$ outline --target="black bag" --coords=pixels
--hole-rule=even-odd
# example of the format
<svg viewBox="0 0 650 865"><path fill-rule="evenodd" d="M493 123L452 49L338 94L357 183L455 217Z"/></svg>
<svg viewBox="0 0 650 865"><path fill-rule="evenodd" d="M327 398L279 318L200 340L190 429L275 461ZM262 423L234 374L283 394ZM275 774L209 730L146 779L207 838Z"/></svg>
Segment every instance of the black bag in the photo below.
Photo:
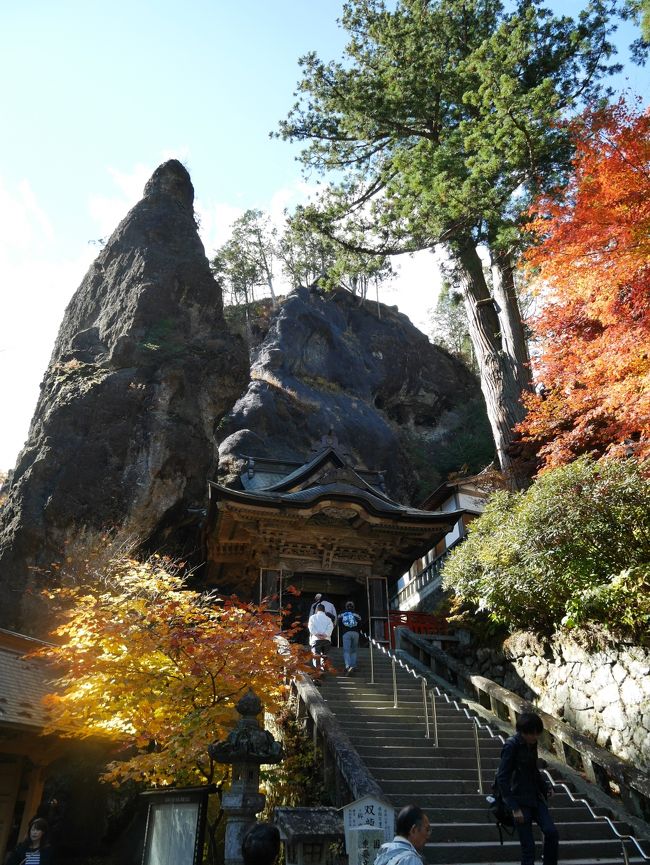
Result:
<svg viewBox="0 0 650 865"><path fill-rule="evenodd" d="M503 845L503 831L510 835L514 835L514 820L513 815L506 805L495 777L492 787L492 793L486 797L489 813L491 817L495 822L498 830L501 845Z"/></svg>

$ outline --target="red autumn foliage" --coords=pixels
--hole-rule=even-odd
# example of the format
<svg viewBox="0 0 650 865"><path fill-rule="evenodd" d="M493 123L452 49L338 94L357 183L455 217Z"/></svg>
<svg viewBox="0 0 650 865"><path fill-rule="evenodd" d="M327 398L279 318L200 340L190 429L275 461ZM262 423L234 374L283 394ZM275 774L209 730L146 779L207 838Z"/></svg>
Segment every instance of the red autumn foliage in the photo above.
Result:
<svg viewBox="0 0 650 865"><path fill-rule="evenodd" d="M537 201L529 228L540 242L525 256L542 306L531 324L540 354L535 361L535 376L542 392L525 398L529 412L519 429L525 439L539 443L543 469L563 464L586 452L618 456L632 452L642 458L650 455L650 112L640 113L621 103L588 113L573 125L577 147L573 175L560 197L546 196Z"/></svg>

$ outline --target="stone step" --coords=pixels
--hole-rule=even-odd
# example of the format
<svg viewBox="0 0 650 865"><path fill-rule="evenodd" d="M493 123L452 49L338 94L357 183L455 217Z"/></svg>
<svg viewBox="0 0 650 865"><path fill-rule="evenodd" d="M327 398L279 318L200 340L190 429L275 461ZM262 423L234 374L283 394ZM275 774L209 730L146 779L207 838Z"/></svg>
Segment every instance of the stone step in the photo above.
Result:
<svg viewBox="0 0 650 865"><path fill-rule="evenodd" d="M324 687L321 692L326 700L332 704L339 705L357 706L361 709L370 709L378 706L394 708L394 700L392 695L365 693L346 693L342 694ZM423 701L420 694L413 698L401 697L398 693L398 704L397 708L409 711L423 711ZM436 703L437 713L445 715L458 714L458 710L453 706L437 698ZM429 698L426 704L430 712L431 702Z"/></svg>
<svg viewBox="0 0 650 865"><path fill-rule="evenodd" d="M429 742L433 743L434 737L434 732L432 728L427 739L424 722L419 726L380 725L374 728L370 724L362 725L349 722L343 722L340 727L354 740L357 736L367 743L382 744L387 739L396 743L406 744L406 740L419 740L425 743ZM458 745L467 749L475 750L475 739L471 730L467 731L462 729L438 727L438 745L445 747ZM490 740L479 738L479 747L481 755L498 757L501 751L501 746L494 746Z"/></svg>
<svg viewBox="0 0 650 865"><path fill-rule="evenodd" d="M354 712L361 714L366 713L371 717L376 713L388 714L405 719L423 717L425 712L422 701L406 704L400 702L396 708L392 702L380 701L361 701L345 699L333 699L325 692L323 695L326 703L332 710L340 710ZM466 720L467 716L453 708L437 706L436 714L439 722L452 721L458 719ZM427 704L427 714L432 718L431 705Z"/></svg>
<svg viewBox="0 0 650 865"><path fill-rule="evenodd" d="M442 821L441 814L463 813L463 819L469 819L466 815L470 812L478 812L487 820L488 812L485 793L481 794L477 792L475 787L469 792L454 790L420 792L406 787L395 794L386 792L387 797L396 808L411 804L419 804L430 811L430 815L437 822ZM577 803L572 803L569 797L565 795L553 797L553 814L563 819L569 814L571 820L578 821L589 819L589 812L586 807Z"/></svg>
<svg viewBox="0 0 650 865"><path fill-rule="evenodd" d="M622 865L623 861L622 854L611 858L607 856L603 857L599 857L595 860L590 858L571 859L571 865ZM462 865L498 865L515 865L519 865L520 858L513 858L501 860L494 858L487 862L484 861L480 862L467 859L462 859ZM647 860L643 860L641 857L628 854L628 862L632 865L647 865ZM437 860L429 859L432 865L443 865L442 860Z"/></svg>
<svg viewBox="0 0 650 865"><path fill-rule="evenodd" d="M425 861L437 865L471 865L489 865L489 863L520 863L520 847L518 839L505 836L503 846L496 837L496 842L447 843L427 844L423 853ZM585 863L592 865L603 865L615 862L620 865L622 861L621 843L617 840L566 840L562 839L560 853L562 865ZM537 856L541 858L541 841L536 844ZM642 861L639 857L636 861Z"/></svg>
<svg viewBox="0 0 650 865"><path fill-rule="evenodd" d="M441 778L437 775L426 778L417 778L400 776L393 778L379 778L373 773L383 791L388 794L410 793L417 795L428 793L440 793L444 794L461 793L478 793L478 788L477 778ZM484 774L484 790L489 789L489 777Z"/></svg>
<svg viewBox="0 0 650 865"><path fill-rule="evenodd" d="M414 732L406 730L400 731L391 734L384 730L385 736L365 730L365 737L362 730L352 730L341 724L344 731L356 747L368 749L369 747L383 749L392 747L396 748L424 748L434 750L433 739L427 739L424 735L424 729ZM466 737L465 748L455 748L456 737L439 735L438 744L441 753L458 751L464 755L474 752L473 741L472 737ZM498 759L500 750L491 750L488 745L485 749L481 742L481 758L486 761ZM363 753L368 753L366 749Z"/></svg>
<svg viewBox="0 0 650 865"><path fill-rule="evenodd" d="M379 677L375 676L373 681L371 676L360 671L350 675L345 675L337 670L326 671L323 682L334 682L343 689L350 690L355 686L360 686L364 690L393 696L393 683L392 676ZM398 694L421 695L422 691L421 679L416 680L409 676L404 678L397 677ZM437 696L437 698L446 701L445 696ZM427 690L431 690L431 685L427 684Z"/></svg>
<svg viewBox="0 0 650 865"><path fill-rule="evenodd" d="M394 705L394 695L392 690L388 691L379 690L368 687L355 690L348 685L350 681L346 680L345 685L340 686L319 679L322 694L327 698L338 701L355 703L357 702L373 704L378 703ZM423 707L422 691L418 687L416 691L410 692L398 691L398 707L407 706L413 708ZM439 696L435 696L436 707L440 712L457 711L456 707ZM431 692L427 693L427 705L431 705Z"/></svg>
<svg viewBox="0 0 650 865"><path fill-rule="evenodd" d="M397 743L406 738L418 738L424 743L430 743L434 748L435 732L431 726L429 738L426 734L425 724L404 726L380 725L374 727L369 724L364 728L355 724L345 723L340 725L351 738L359 738L366 743L379 744L387 738ZM438 726L437 731L438 747L458 747L470 750L475 753L475 739L472 733L454 728L445 728ZM479 737L479 750L481 755L485 754L490 757L498 757L501 752L501 746L496 747L489 741Z"/></svg>
<svg viewBox="0 0 650 865"><path fill-rule="evenodd" d="M416 747L418 753L430 751L432 756L444 754L452 752L464 757L470 755L475 758L475 746L473 738L457 745L444 746L440 744L436 747L432 738L427 739L424 735L424 724L416 740L416 746L407 746L397 740L391 735L383 735L379 732L374 732L370 735L359 737L358 748L376 748L378 753L382 753L386 749L394 749L400 757L416 756L408 748ZM501 745L493 744L492 740L480 740L480 755L486 754L490 758L499 757L501 750ZM348 736L353 735L356 731L346 730ZM408 731L411 738L416 738Z"/></svg>
<svg viewBox="0 0 650 865"><path fill-rule="evenodd" d="M461 807L447 808L440 806L442 796L424 796L420 797L404 795L405 796L387 796L388 800L397 808L410 804L419 804L428 814L433 821L432 825L441 826L446 824L471 825L480 825L494 830L495 825L483 797L479 797L479 803L477 807ZM565 807L553 807L553 818L559 826L568 822L577 825L609 825L602 821L593 821L587 808ZM462 800L473 798L462 796L456 797Z"/></svg>
<svg viewBox="0 0 650 865"><path fill-rule="evenodd" d="M453 822L431 822L431 839L432 844L441 843L462 843L477 842L492 843L498 839L498 830L495 823L485 818L481 821ZM611 829L606 823L565 821L561 824L561 835L562 841L575 841L583 839L592 841L601 839L610 842L614 837ZM537 839L541 839L541 833L535 829ZM515 837L505 833L505 838ZM621 830L620 823L617 828ZM557 819L556 824L560 825Z"/></svg>
<svg viewBox="0 0 650 865"><path fill-rule="evenodd" d="M497 828L489 812L485 798L490 789L502 747L501 740L480 729L478 734L482 764L483 793L479 793L476 769L474 722L443 697L435 697L439 746L434 748L432 739L426 739L421 687L415 678L398 669L398 708L393 707L393 685L390 664L380 655L375 657L374 681L371 685L367 651L360 653L357 671L352 676L330 673L321 682L321 694L389 801L398 809L407 804L418 804L427 812L432 824L432 836L424 851L425 862L435 865L514 865L520 862L520 846L516 836L505 835L501 846ZM552 801L552 813L560 831L562 864L570 865L622 865L622 845L605 821L594 820L585 805L573 802L567 794L557 794ZM628 848L630 864L642 862L633 848ZM541 857L541 844L538 839L537 852Z"/></svg>
<svg viewBox="0 0 650 865"><path fill-rule="evenodd" d="M361 756L371 758L375 757L380 761L379 765L391 765L389 761L393 758L397 758L402 761L401 765L405 765L404 760L409 761L406 765L431 765L423 762L429 758L442 761L446 765L462 765L468 761L472 761L472 765L476 766L476 760L474 748L466 748L460 749L455 746L451 738L448 743L444 738L439 738L437 748L433 744L433 739L417 738L413 739L393 737L394 747L390 747L391 738L380 740L379 747L369 735L365 740L358 740L348 733L350 739ZM498 766L499 756L498 752L491 753L481 748L481 763L484 769L494 775ZM408 752L408 757L403 755Z"/></svg>
<svg viewBox="0 0 650 865"><path fill-rule="evenodd" d="M443 753L437 754L438 749L433 749L437 752L433 756L430 750L423 750L417 754L416 769L430 773L444 770L455 771L473 771L476 775L476 761L473 753L463 756L457 756L455 749L447 748ZM387 749L385 754L375 754L371 747L367 747L364 754L357 748L365 763L376 776L378 771L390 769L413 772L411 768L405 769L405 758L401 756L395 756L391 754L393 749ZM490 777L491 782L494 774L495 769ZM497 765L498 761L494 759L493 763ZM490 768L484 765L485 770Z"/></svg>
<svg viewBox="0 0 650 865"><path fill-rule="evenodd" d="M433 769L429 766L389 767L382 765L375 765L371 770L374 778L383 786L383 781L392 782L403 781L405 785L415 781L424 782L436 780L452 781L456 780L459 782L471 780L477 784L477 772L476 767L467 768L439 766ZM484 769L482 773L484 788L488 789L494 777L494 773ZM368 761L364 760L370 769Z"/></svg>
<svg viewBox="0 0 650 865"><path fill-rule="evenodd" d="M342 718L352 723L356 722L360 724L365 722L374 723L390 721L397 725L412 722L417 723L424 720L425 716L421 706L416 709L409 709L395 708L391 705L379 705L371 707L358 707L352 706L348 703L338 703L325 699L324 702L332 712L342 712ZM437 713L438 724L445 724L465 727L472 732L475 723L470 715L469 719L464 713L453 712L441 714ZM488 737L499 741L498 736L490 736L484 726L479 726L479 732ZM429 711L428 715L430 723L433 723L432 715Z"/></svg>
<svg viewBox="0 0 650 865"><path fill-rule="evenodd" d="M424 716L402 717L391 709L380 715L376 714L362 716L357 713L342 716L342 720L347 726L352 727L377 729L386 728L393 730L408 727L424 727L426 722ZM456 718L442 719L438 718L437 725L438 730L450 732L455 731L474 737L474 725L465 718ZM490 736L485 729L479 728L479 738L498 743L502 747L500 740L496 737ZM336 711L328 706L334 714L346 711L340 708ZM429 717L429 726L433 728L433 720Z"/></svg>

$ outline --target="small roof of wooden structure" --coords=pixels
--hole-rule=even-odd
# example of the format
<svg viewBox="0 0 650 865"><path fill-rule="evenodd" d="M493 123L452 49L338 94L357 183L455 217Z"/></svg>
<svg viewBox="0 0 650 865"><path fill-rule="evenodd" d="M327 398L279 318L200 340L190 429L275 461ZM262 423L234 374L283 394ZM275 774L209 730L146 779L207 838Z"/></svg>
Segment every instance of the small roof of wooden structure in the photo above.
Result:
<svg viewBox="0 0 650 865"><path fill-rule="evenodd" d="M29 653L47 644L42 641L0 628L0 726L18 729L32 728L40 730L48 723L49 717L43 705L43 697L51 691L50 681L53 676L43 661L24 657Z"/></svg>
<svg viewBox="0 0 650 865"><path fill-rule="evenodd" d="M489 478L485 477L485 472L477 474L449 478L432 491L421 504L421 509L432 510L440 508L454 493L463 494L471 497L483 505L490 492L490 485ZM479 513L483 510L482 506L477 508L475 512Z"/></svg>
<svg viewBox="0 0 650 865"><path fill-rule="evenodd" d="M258 578L260 568L347 575L363 581L366 576L397 578L409 565L448 532L462 515L462 511L434 512L401 505L385 495L382 475L355 468L330 436L327 444L309 460L263 488L236 490L210 481L210 502L206 535L208 558L207 581L222 590L244 594Z"/></svg>

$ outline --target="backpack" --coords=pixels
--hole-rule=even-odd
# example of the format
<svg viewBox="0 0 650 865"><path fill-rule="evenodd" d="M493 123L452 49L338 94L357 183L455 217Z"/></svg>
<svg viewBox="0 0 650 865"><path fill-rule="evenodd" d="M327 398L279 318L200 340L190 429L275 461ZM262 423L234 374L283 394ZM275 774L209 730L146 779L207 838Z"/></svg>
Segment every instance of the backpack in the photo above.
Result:
<svg viewBox="0 0 650 865"><path fill-rule="evenodd" d="M485 798L488 804L489 815L495 822L498 830L501 846L504 842L503 837L504 830L509 835L514 835L514 819L512 813L506 805L502 795L495 775L492 787L492 793Z"/></svg>
<svg viewBox="0 0 650 865"><path fill-rule="evenodd" d="M341 622L344 627L351 628L357 628L357 617L352 611L346 611L341 614Z"/></svg>

